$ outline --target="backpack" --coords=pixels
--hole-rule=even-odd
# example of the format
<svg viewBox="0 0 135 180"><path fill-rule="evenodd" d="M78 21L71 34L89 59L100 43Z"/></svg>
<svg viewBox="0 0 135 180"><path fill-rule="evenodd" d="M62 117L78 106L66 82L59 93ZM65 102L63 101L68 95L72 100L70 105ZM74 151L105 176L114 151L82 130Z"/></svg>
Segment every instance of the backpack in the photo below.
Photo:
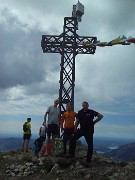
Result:
<svg viewBox="0 0 135 180"><path fill-rule="evenodd" d="M23 125L23 131L26 132L28 131L27 123L26 121Z"/></svg>
<svg viewBox="0 0 135 180"><path fill-rule="evenodd" d="M62 154L63 152L63 140L60 138L56 138L55 140L54 147L54 151L56 156L58 156Z"/></svg>

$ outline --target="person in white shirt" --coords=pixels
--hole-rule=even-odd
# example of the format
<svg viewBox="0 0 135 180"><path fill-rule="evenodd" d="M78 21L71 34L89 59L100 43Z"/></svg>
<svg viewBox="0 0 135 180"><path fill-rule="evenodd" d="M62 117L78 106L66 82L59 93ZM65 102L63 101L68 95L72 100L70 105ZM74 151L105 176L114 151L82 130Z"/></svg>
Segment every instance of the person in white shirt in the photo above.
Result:
<svg viewBox="0 0 135 180"><path fill-rule="evenodd" d="M54 105L49 107L48 108L44 116L44 121L45 125L47 128L47 150L49 155L50 153L49 147L51 144L52 148L52 153L53 151L53 150L55 139L59 134L59 125L60 121L59 108L57 107L59 103L59 100L57 99L55 100L54 101ZM46 121L46 117L48 116L48 121L47 121ZM50 141L51 135L52 137L52 141ZM47 126L46 123L46 122L47 122Z"/></svg>

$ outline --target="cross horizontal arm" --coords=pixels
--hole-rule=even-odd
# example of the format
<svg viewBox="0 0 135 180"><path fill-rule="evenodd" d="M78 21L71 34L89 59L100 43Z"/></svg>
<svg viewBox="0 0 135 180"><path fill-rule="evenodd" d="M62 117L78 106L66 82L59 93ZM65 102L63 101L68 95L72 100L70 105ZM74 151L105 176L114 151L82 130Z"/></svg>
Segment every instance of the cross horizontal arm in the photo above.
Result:
<svg viewBox="0 0 135 180"><path fill-rule="evenodd" d="M52 53L61 53L62 49L63 48L64 48L66 53L73 53L71 52L76 51L76 54L94 54L96 49L96 47L86 46L85 44L86 42L90 42L92 43L96 42L97 38L95 37L79 36L77 35L76 37L72 36L64 36L64 38L62 33L61 35L58 36L54 35L42 35L41 46L43 50L44 54L45 52ZM65 42L63 45L63 37L64 39L65 37ZM76 38L75 41L74 40L73 42L74 38Z"/></svg>
<svg viewBox="0 0 135 180"><path fill-rule="evenodd" d="M95 37L81 36L77 36L76 39L76 50L77 54L94 54L96 49L96 47L89 46L85 46L86 41L87 42L89 42L93 43L97 41L97 38Z"/></svg>
<svg viewBox="0 0 135 180"><path fill-rule="evenodd" d="M63 39L63 36L61 35L58 36L54 35L42 35L41 46L44 53L46 52L51 53L60 53L61 51Z"/></svg>

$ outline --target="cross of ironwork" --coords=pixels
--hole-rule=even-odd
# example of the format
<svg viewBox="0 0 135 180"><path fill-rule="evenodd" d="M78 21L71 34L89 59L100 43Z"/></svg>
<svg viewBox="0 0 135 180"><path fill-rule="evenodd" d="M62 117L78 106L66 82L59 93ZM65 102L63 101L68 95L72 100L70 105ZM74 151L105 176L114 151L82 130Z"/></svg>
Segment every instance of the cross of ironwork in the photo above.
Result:
<svg viewBox="0 0 135 180"><path fill-rule="evenodd" d="M62 114L66 110L65 105L69 102L71 102L72 108L74 111L74 97L75 77L75 58L77 54L94 54L96 49L96 46L87 46L86 47L85 42L89 42L94 43L97 41L97 37L79 36L76 32L78 28L78 21L77 17L65 17L64 20L63 33L57 36L58 35L42 35L41 46L44 54L45 53L60 53L61 55L61 60L60 67L61 65L60 75L60 79L59 83L60 83L59 95L59 99L60 103L59 102L60 114Z"/></svg>

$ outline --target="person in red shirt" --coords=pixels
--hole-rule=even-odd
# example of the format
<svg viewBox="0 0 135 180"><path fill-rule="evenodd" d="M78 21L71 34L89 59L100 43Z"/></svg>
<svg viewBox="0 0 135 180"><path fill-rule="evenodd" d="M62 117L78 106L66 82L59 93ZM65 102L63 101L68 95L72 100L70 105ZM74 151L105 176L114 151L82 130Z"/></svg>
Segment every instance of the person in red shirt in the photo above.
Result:
<svg viewBox="0 0 135 180"><path fill-rule="evenodd" d="M77 113L73 111L72 112L72 107L70 103L69 102L66 106L67 110L66 108L66 112L63 113L61 120L61 131L62 133L64 129L63 142L64 150L64 155L66 155L67 145L67 141L69 140L70 142L71 138L72 134L73 136L75 124L74 121L75 123L75 119L77 115ZM64 128L63 127L64 124ZM70 148L70 144L69 147ZM70 149L69 150L70 153Z"/></svg>

